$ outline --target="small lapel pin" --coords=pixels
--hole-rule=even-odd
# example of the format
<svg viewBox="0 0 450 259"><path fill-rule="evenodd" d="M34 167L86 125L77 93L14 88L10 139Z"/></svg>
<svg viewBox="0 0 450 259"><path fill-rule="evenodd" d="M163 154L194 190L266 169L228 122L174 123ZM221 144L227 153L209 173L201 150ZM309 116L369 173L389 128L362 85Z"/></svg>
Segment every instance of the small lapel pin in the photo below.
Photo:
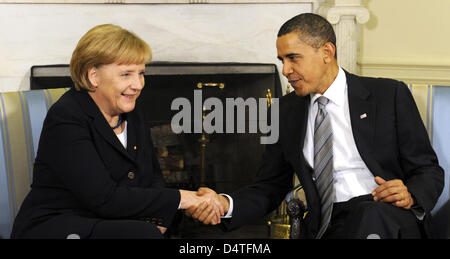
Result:
<svg viewBox="0 0 450 259"><path fill-rule="evenodd" d="M361 115L360 114L360 119L362 119L367 118L367 114L365 113Z"/></svg>

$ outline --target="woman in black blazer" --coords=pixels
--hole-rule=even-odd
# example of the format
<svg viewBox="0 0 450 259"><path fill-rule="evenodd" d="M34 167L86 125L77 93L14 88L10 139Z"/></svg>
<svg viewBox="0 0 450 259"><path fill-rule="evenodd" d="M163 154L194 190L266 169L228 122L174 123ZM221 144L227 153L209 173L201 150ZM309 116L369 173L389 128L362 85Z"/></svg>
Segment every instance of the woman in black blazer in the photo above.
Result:
<svg viewBox="0 0 450 259"><path fill-rule="evenodd" d="M145 64L151 61L151 49L145 42L134 34L115 25L106 24L94 27L82 37L73 53L70 65L71 74L75 87L64 94L49 110L44 123L34 167L32 189L25 199L15 220L11 238L160 238L170 224L177 210L199 205L208 206L211 212L207 218L214 224L220 222L220 214L224 213L208 198L198 197L195 192L165 188L163 180L150 135L149 129L145 127L140 113L135 109L135 103L144 85Z"/></svg>

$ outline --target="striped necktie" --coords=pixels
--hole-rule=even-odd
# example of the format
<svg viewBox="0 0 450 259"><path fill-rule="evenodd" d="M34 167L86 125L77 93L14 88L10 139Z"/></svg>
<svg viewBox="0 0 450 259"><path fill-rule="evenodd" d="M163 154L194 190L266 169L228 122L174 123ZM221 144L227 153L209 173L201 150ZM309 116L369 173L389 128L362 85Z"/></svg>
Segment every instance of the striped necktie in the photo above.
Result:
<svg viewBox="0 0 450 259"><path fill-rule="evenodd" d="M319 231L316 238L321 238L325 231L330 221L334 197L333 178L333 160L332 141L333 137L330 119L326 110L325 107L329 101L326 97L322 96L316 100L318 104L318 112L315 120L314 131L314 170L313 175L321 201L321 222Z"/></svg>

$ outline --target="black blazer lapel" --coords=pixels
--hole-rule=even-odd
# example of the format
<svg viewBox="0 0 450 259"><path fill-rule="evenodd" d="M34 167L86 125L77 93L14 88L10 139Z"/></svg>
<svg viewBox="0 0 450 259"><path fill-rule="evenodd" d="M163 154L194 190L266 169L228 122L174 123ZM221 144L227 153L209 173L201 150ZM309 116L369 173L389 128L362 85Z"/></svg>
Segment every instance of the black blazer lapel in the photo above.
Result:
<svg viewBox="0 0 450 259"><path fill-rule="evenodd" d="M140 150L142 148L137 144L140 143L145 143L142 141L138 141L138 137L140 137L141 132L138 131L138 127L137 123L138 123L134 118L133 116L127 116L127 147L126 149L128 154L135 160L136 160L138 149ZM129 115L131 114L126 114Z"/></svg>
<svg viewBox="0 0 450 259"><path fill-rule="evenodd" d="M116 150L132 161L134 162L134 158L129 154L115 134L106 120L100 110L96 104L86 91L77 91L73 90L76 92L75 96L83 110L92 118L94 127L98 132L101 137L102 137ZM128 133L131 131L128 129ZM134 134L128 134L129 136Z"/></svg>

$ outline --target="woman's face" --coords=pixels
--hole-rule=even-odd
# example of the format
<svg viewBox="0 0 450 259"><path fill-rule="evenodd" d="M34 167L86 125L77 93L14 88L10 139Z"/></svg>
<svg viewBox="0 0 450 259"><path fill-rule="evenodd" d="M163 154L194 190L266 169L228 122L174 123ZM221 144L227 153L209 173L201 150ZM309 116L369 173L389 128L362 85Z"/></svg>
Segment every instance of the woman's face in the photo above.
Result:
<svg viewBox="0 0 450 259"><path fill-rule="evenodd" d="M132 111L135 106L135 102L144 86L145 80L144 81L145 64L120 65L115 63L104 65L98 67L93 67L88 72L90 82L96 88L95 92L89 92L92 97L104 115L113 116Z"/></svg>

